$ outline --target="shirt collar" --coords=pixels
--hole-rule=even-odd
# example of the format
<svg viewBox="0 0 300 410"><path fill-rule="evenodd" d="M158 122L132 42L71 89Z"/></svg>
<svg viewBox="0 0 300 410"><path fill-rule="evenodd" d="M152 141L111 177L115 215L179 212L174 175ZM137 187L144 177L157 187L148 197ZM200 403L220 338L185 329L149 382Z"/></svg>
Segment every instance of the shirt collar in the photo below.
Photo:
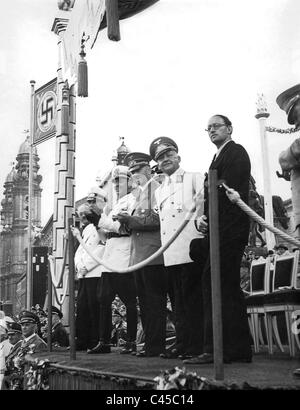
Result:
<svg viewBox="0 0 300 410"><path fill-rule="evenodd" d="M216 154L216 158L217 158L222 150L228 143L232 141L232 139L229 139L229 140L222 144L219 148Z"/></svg>
<svg viewBox="0 0 300 410"><path fill-rule="evenodd" d="M166 173L165 175L165 179L166 183L169 181L176 181L176 177L179 175L183 175L184 173L184 171L180 166L174 173L169 176Z"/></svg>
<svg viewBox="0 0 300 410"><path fill-rule="evenodd" d="M33 333L32 335L28 337L23 339L24 342L27 342L37 334Z"/></svg>

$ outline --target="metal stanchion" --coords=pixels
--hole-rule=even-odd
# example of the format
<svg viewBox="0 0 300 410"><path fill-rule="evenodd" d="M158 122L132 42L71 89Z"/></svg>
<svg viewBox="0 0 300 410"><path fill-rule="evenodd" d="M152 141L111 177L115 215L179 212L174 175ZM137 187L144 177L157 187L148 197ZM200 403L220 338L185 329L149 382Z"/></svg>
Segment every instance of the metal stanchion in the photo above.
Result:
<svg viewBox="0 0 300 410"><path fill-rule="evenodd" d="M222 313L221 300L220 264L219 232L218 194L217 189L218 181L217 170L209 170L209 225L210 247L211 278L212 286L212 309L213 331L214 359L215 380L224 380L223 351Z"/></svg>
<svg viewBox="0 0 300 410"><path fill-rule="evenodd" d="M72 224L73 226L73 218L68 218L68 232L69 254L69 310L69 314L70 336L70 360L76 360L76 348L75 333L76 335L75 326L75 277L74 273L75 269L74 264L74 238L71 229Z"/></svg>
<svg viewBox="0 0 300 410"><path fill-rule="evenodd" d="M47 266L48 282L48 301L47 306L48 304L47 323L47 344L48 352L52 352L52 314L51 309L52 311L52 281L50 268L49 263L49 259L48 262Z"/></svg>

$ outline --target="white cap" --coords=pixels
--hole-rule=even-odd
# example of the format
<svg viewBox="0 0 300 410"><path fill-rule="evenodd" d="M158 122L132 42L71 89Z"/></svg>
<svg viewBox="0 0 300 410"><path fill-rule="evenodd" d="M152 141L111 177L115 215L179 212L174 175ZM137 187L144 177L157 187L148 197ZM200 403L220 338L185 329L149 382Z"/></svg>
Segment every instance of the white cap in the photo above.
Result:
<svg viewBox="0 0 300 410"><path fill-rule="evenodd" d="M112 170L112 180L113 180L120 177L125 177L130 178L131 176L131 174L128 167L127 166L119 165Z"/></svg>
<svg viewBox="0 0 300 410"><path fill-rule="evenodd" d="M91 199L95 199L100 198L105 199L107 198L107 194L105 190L101 188L97 187L99 186L93 186L88 192L88 200Z"/></svg>

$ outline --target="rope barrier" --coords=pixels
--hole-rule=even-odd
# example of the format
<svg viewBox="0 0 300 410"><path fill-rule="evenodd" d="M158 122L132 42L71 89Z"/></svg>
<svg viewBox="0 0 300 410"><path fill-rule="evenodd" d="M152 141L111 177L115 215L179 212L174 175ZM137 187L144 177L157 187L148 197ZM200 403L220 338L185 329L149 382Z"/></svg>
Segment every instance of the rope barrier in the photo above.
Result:
<svg viewBox="0 0 300 410"><path fill-rule="evenodd" d="M53 255L49 255L48 257L52 282L55 288L60 288L62 283L63 278L66 264L68 244L68 240L69 239L65 238L64 251L63 259L63 263L60 275L59 274L59 279L60 280L56 281L55 274L55 269L54 264L55 258Z"/></svg>
<svg viewBox="0 0 300 410"><path fill-rule="evenodd" d="M62 300L60 301L59 301L56 288L54 286L54 293L56 301L60 306L62 306L66 297L67 292L68 288L68 283L69 279L67 276L66 281L66 285L62 296Z"/></svg>
<svg viewBox="0 0 300 410"><path fill-rule="evenodd" d="M231 202L236 204L246 213L253 219L270 231L284 239L288 242L289 242L300 248L300 241L299 241L275 227L270 225L261 217L248 206L240 197L239 193L233 189L228 187L225 183L222 183L223 187L226 189L227 195Z"/></svg>
<svg viewBox="0 0 300 410"><path fill-rule="evenodd" d="M183 221L180 225L177 230L166 243L162 246L153 254L145 260L140 262L125 269L120 270L110 266L106 264L103 260L92 254L90 250L86 245L83 240L78 229L73 227L71 228L73 234L85 250L98 264L103 266L110 271L117 273L128 273L133 272L142 268L151 262L163 253L174 241L179 235L188 223L196 210L197 204L197 199L198 195L194 195L192 206L187 212Z"/></svg>

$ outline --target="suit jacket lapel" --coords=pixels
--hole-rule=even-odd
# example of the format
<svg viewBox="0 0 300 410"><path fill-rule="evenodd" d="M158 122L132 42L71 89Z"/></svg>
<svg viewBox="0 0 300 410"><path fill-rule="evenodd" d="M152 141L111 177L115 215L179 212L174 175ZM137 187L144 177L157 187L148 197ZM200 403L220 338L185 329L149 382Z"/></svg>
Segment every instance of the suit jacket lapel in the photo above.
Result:
<svg viewBox="0 0 300 410"><path fill-rule="evenodd" d="M217 168L220 163L222 160L225 154L232 145L233 143L234 145L234 141L231 141L227 143L221 151L217 158L214 157L214 158L211 164L209 169L213 169Z"/></svg>

